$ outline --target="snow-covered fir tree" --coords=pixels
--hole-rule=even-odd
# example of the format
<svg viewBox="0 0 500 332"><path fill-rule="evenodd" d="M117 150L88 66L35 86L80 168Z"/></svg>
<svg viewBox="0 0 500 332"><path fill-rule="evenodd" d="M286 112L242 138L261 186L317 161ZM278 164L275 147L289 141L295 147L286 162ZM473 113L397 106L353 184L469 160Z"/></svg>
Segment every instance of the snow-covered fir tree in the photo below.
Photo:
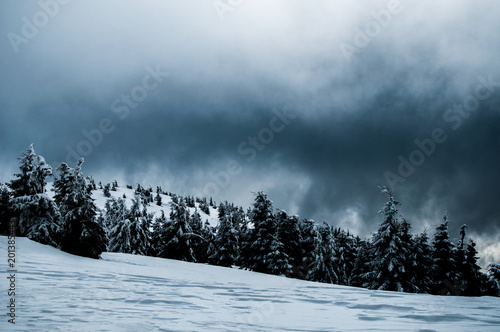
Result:
<svg viewBox="0 0 500 332"><path fill-rule="evenodd" d="M446 284L458 282L456 271L457 270L453 244L450 242L448 228L450 222L446 213L443 215L443 222L436 227L433 244L433 256L435 264L434 283L435 281L433 292L436 294L449 295L453 295L453 293Z"/></svg>
<svg viewBox="0 0 500 332"><path fill-rule="evenodd" d="M300 279L305 279L307 275L310 266L314 261L314 252L318 238L319 234L317 230L317 226L313 220L309 220L305 219L299 223L301 254L302 261L299 266L294 271L294 275Z"/></svg>
<svg viewBox="0 0 500 332"><path fill-rule="evenodd" d="M300 272L300 267L302 263L302 252L298 216L288 216L286 212L278 209L276 213L276 219L278 230L278 240L284 244L284 252L288 257L289 263L292 267L292 272L291 276L297 277L296 273Z"/></svg>
<svg viewBox="0 0 500 332"><path fill-rule="evenodd" d="M334 229L332 235L334 239L334 255L336 259L335 270L338 277L338 284L343 285L350 285L350 280L356 258L357 246L357 240L348 232L340 228L336 228L338 229Z"/></svg>
<svg viewBox="0 0 500 332"><path fill-rule="evenodd" d="M372 242L372 260L369 264L370 268L368 275L368 288L380 290L389 290L402 292L407 291L411 291L413 287L410 282L410 279L405 268L406 264L407 251L408 245L404 239L403 227L397 218L397 206L399 203L395 201L389 189L385 187L381 187L382 193L388 197L388 200L384 207L379 213L384 214L384 219L380 225L378 231L373 235Z"/></svg>
<svg viewBox="0 0 500 332"><path fill-rule="evenodd" d="M219 207L219 223L217 227L215 237L213 242L214 244L214 249L209 259L209 262L214 265L230 267L236 262L238 255L238 231L235 229L233 219L233 214L237 212L233 209L227 208L222 203Z"/></svg>
<svg viewBox="0 0 500 332"><path fill-rule="evenodd" d="M429 244L429 240L426 230L424 232L414 237L414 243L412 251L411 260L412 264L410 274L412 278L412 283L417 287L416 292L423 293L429 293L432 291L434 282L433 279L435 267L435 263L433 257L433 253L431 245Z"/></svg>
<svg viewBox="0 0 500 332"><path fill-rule="evenodd" d="M370 263L372 259L372 250L370 241L358 239L357 243L356 258L353 265L353 269L349 281L349 285L353 286L366 288L370 285L369 274Z"/></svg>
<svg viewBox="0 0 500 332"><path fill-rule="evenodd" d="M336 269L337 259L335 256L334 244L334 240L332 235L331 228L328 224L324 223L317 227L318 235L315 240L314 260L310 266L309 270L306 276L306 280L322 282L325 283L338 284L339 280Z"/></svg>
<svg viewBox="0 0 500 332"><path fill-rule="evenodd" d="M289 263L288 258L284 251L284 245L279 241L276 222L273 213L273 208L272 203L264 192L258 192L250 215L250 219L253 225L253 229L249 233L249 248L243 253L248 256L243 259L243 268L258 272L279 275L290 275L292 272L292 267Z"/></svg>
<svg viewBox="0 0 500 332"><path fill-rule="evenodd" d="M22 155L19 159L20 163L20 173L16 174L17 179L12 180L10 186L12 190L13 198L10 199L11 209L14 215L19 217L18 229L20 236L25 236L35 241L56 247L60 247L60 213L55 203L45 192L45 187L47 182L47 178L53 175L51 166L47 164L42 156L36 154L32 144Z"/></svg>
<svg viewBox="0 0 500 332"><path fill-rule="evenodd" d="M67 252L78 255L94 258L99 258L101 253L106 250L107 242L106 232L103 226L96 222L96 213L97 209L87 189L86 181L81 172L81 167L83 163L83 157L77 164L75 169L70 168L66 163L62 163L58 168L59 176L55 178L54 185L55 194L54 198L60 210L62 223L62 238L61 249Z"/></svg>
<svg viewBox="0 0 500 332"><path fill-rule="evenodd" d="M11 180L10 187L13 191L13 197L30 196L38 194L43 194L46 184L47 177L52 176L52 167L46 163L43 157L35 153L33 143L18 159L20 163L20 173L14 174L17 179Z"/></svg>
<svg viewBox="0 0 500 332"><path fill-rule="evenodd" d="M0 234L9 234L10 230L9 229L9 223L11 219L15 217L14 210L13 212L11 198L12 200L12 192L10 188L6 184L0 183Z"/></svg>
<svg viewBox="0 0 500 332"><path fill-rule="evenodd" d="M50 245L59 249L61 242L61 233L60 214L58 208L53 200L45 194L37 194L35 195L18 197L14 201L14 206L15 210L20 211L19 224L19 235L24 236L34 241L44 244Z"/></svg>
<svg viewBox="0 0 500 332"><path fill-rule="evenodd" d="M477 256L476 243L471 239L469 239L469 242L466 247L465 252L465 257L464 262L462 265L463 289L463 295L470 296L478 296L482 295L482 293L488 291L485 289L486 280L485 276L480 272L480 268L477 264L478 257Z"/></svg>
<svg viewBox="0 0 500 332"><path fill-rule="evenodd" d="M161 243L157 249L159 257L168 258L192 262L196 262L193 249L191 246L191 240L194 235L189 225L189 213L186 207L183 199L179 199L177 204L172 202L172 207L170 215L170 220L166 223L164 228L161 233L162 235Z"/></svg>
<svg viewBox="0 0 500 332"><path fill-rule="evenodd" d="M500 296L500 264L498 263L492 263L488 265L486 269L488 272L486 283L486 285L488 288L485 293L488 295L493 296Z"/></svg>
<svg viewBox="0 0 500 332"><path fill-rule="evenodd" d="M205 237L205 228L201 219L201 216L195 207L195 210L189 219L189 225L194 235L191 239L191 246L193 250L196 261L200 263L207 263L209 259L209 243Z"/></svg>

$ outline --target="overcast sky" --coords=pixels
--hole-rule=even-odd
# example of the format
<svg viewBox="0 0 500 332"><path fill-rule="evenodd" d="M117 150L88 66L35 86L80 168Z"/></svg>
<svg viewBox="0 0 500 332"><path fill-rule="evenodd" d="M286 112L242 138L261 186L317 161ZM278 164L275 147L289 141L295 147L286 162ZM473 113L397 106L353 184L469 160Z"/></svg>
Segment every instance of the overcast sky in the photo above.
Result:
<svg viewBox="0 0 500 332"><path fill-rule="evenodd" d="M0 88L0 182L9 181L17 170L17 156L32 143L54 168L63 161L74 165L77 156L85 156L84 173L106 183L116 179L121 184L161 185L163 189L183 195L213 195L217 201L228 200L248 208L253 200L252 191L266 190L276 207L312 220L338 225L364 237L375 231L382 218L377 212L386 203L377 186L389 185L401 206L400 213L412 223L414 233L427 229L432 234L446 210L451 220L451 236L456 239L461 224L469 225L469 233L478 243L483 262L500 261L500 171L500 26L498 1L327 1L267 0L219 1L205 0L161 1L68 1L0 1L1 63Z"/></svg>

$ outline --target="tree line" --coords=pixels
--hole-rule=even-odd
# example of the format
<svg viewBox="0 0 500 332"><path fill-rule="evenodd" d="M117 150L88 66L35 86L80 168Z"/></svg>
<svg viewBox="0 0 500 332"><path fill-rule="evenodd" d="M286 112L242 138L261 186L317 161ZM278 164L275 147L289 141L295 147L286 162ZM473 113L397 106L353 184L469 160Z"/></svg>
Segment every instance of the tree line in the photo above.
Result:
<svg viewBox="0 0 500 332"><path fill-rule="evenodd" d="M466 240L466 225L462 227L459 240L455 243L450 240L448 229L450 221L446 213L431 240L426 231L416 235L410 234L411 224L398 214L398 203L388 188L382 186L381 191L387 198L387 202L379 212L383 217L379 227L368 239L362 239L345 230L298 217L274 208L272 202L264 192L255 193L255 201L247 211L227 201L218 205L211 199L177 196L168 192L172 199L168 216L163 212L156 218L146 209L149 204L162 205L160 194L166 194L158 187L154 196L152 188L144 189L138 184L130 208L125 205L125 197L116 198L109 193L119 187L116 181L109 185L98 184L108 199L103 210L99 212L91 196L97 187L92 179L84 177L81 171L83 159L73 169L63 162L58 168L56 177L42 156L36 155L32 144L20 157L20 171L10 183L0 184L0 232L7 234L8 221L14 218L18 221L17 234L73 254L99 259L102 252L117 252L174 259L230 267L235 266L252 271L319 282L401 292L475 296L485 295L500 296L500 264L490 264L485 275L477 264L476 243L471 239ZM210 206L217 208L219 222L215 228L202 221L198 208L206 214L210 214ZM45 190L46 178L55 177L53 188L55 194L52 200Z"/></svg>

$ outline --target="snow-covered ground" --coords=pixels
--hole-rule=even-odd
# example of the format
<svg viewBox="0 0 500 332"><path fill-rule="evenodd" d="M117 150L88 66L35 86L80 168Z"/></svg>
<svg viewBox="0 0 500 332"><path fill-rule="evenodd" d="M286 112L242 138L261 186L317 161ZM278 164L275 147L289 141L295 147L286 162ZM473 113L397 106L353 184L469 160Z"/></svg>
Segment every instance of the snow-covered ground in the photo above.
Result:
<svg viewBox="0 0 500 332"><path fill-rule="evenodd" d="M171 209L172 198L170 196L161 194L162 202L161 206L158 206L155 202L147 204L147 209L148 213L153 213L155 218L160 217L162 209L168 219ZM133 199L135 190L120 186L114 191L110 190L111 197L118 199L123 197L125 194L125 203L128 209L132 206L132 199ZM210 214L208 215L199 209L199 203L196 202L195 205L203 223L207 222L214 227L218 225L218 209L217 209L209 205ZM99 189L92 191L92 197L99 210L104 210L106 202L110 199L104 196L104 191ZM48 183L46 192L52 199L54 196L53 183ZM188 211L193 215L195 208L187 207ZM152 196L156 196L156 192L154 192Z"/></svg>
<svg viewBox="0 0 500 332"><path fill-rule="evenodd" d="M0 282L2 315L0 331L18 330L23 331L500 331L500 299L489 297L476 298L448 297L375 291L289 279L234 269L156 258L114 253L103 253L101 261L70 255L48 246L41 245L24 238L17 238L16 251L16 326L7 322L8 289L7 268L7 237L1 236L0 243L2 277Z"/></svg>

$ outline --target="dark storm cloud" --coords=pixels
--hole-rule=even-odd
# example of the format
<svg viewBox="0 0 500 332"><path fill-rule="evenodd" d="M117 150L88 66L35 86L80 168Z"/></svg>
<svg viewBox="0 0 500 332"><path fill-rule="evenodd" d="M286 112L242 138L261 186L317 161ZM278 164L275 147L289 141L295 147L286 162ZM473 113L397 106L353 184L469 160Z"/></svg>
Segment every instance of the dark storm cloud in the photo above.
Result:
<svg viewBox="0 0 500 332"><path fill-rule="evenodd" d="M105 118L110 129L85 154L85 171L107 181L119 177L122 181L164 185L181 194L198 194L234 160L242 169L218 190L216 200L231 200L248 206L252 199L251 191L266 189L279 207L308 218L342 225L364 236L375 230L380 219L376 213L386 201L376 186L387 185L387 171L399 176L400 157L407 159L418 147L414 141L430 139L435 128L441 128L446 138L403 182L392 183L395 196L402 202L401 213L414 224L415 231L437 224L446 210L451 217L453 233L465 222L480 236L499 230L500 214L496 203L499 193L500 95L499 86L467 117L451 112L446 122L443 115L475 93L481 77L500 82L498 3L490 0L477 5L464 1L419 2L411 1L346 2L330 1L247 1L226 14L222 22L209 1L200 4L192 0L174 3L73 1L58 7L58 12L15 52L7 34L16 33L22 37L23 17L30 21L42 9L37 2L1 4L2 66L0 106L1 181L8 181L16 166L16 156L31 143L54 166L67 159L69 149L78 152L79 143L91 140L82 132L95 133ZM275 111L286 109L296 116L249 160L249 154L241 154L237 147L268 128ZM143 86L156 82L145 77L157 69L165 74L127 114L113 111L113 103ZM353 45L382 12L397 5L398 9L374 36L347 59L340 45ZM484 248L493 240L483 240Z"/></svg>

